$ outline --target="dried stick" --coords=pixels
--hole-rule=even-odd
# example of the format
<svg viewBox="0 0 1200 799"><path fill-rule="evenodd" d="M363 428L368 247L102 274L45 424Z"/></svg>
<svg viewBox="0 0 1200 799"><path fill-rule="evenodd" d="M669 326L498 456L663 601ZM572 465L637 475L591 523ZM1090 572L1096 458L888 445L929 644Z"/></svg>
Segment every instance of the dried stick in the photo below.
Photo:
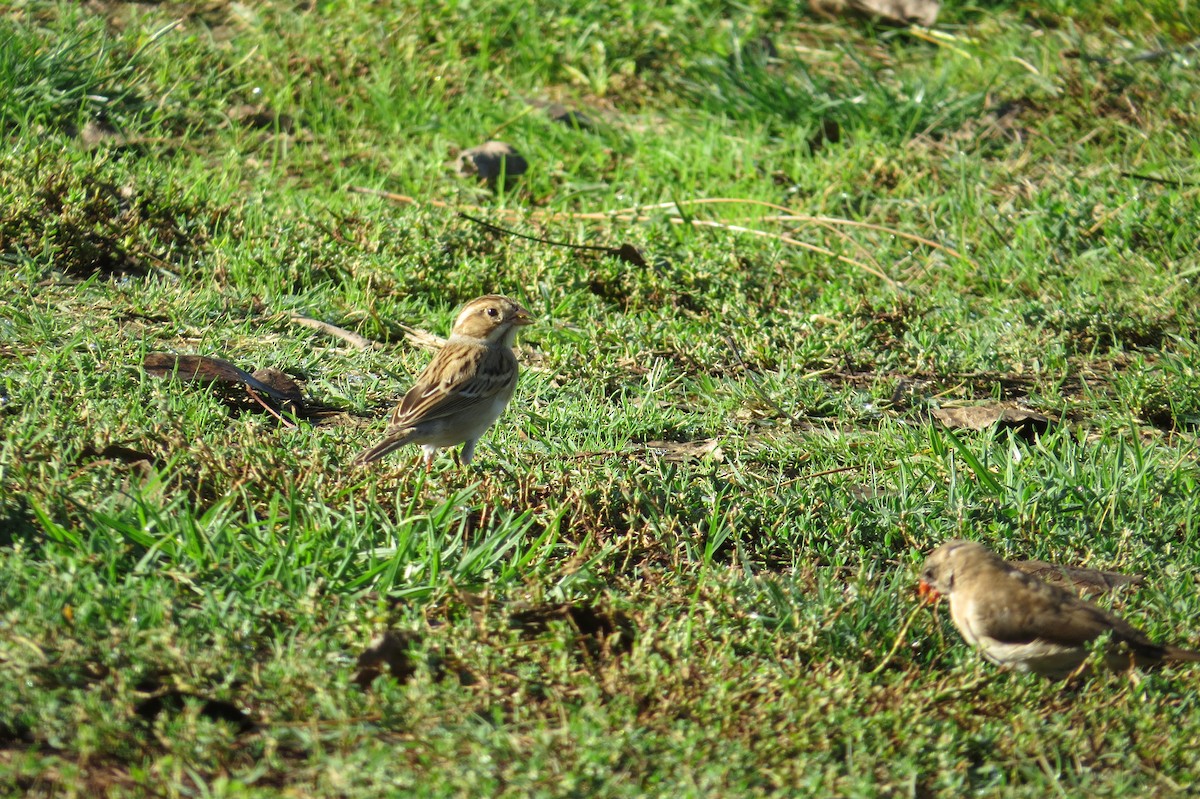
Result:
<svg viewBox="0 0 1200 799"><path fill-rule="evenodd" d="M289 318L290 322L315 330L345 341L353 347L359 349L378 349L381 345L356 333L344 329L326 322L298 314L292 314Z"/></svg>

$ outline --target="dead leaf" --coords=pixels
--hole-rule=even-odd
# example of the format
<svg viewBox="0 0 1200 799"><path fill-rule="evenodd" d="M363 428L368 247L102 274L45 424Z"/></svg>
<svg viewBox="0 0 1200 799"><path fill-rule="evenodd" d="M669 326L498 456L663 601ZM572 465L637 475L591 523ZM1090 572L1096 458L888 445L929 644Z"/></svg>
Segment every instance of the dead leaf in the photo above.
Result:
<svg viewBox="0 0 1200 799"><path fill-rule="evenodd" d="M1135 588L1144 584L1144 577L1139 574L1131 574L1054 564L1039 560L1013 561L1014 566L1022 571L1048 583L1057 584L1082 594L1100 594L1131 587Z"/></svg>
<svg viewBox="0 0 1200 799"><path fill-rule="evenodd" d="M464 177L475 176L480 180L494 187L503 174L506 183L527 172L528 163L510 144L496 141L490 141L481 145L462 151L457 158L457 172Z"/></svg>
<svg viewBox="0 0 1200 799"><path fill-rule="evenodd" d="M717 439L707 439L700 441L687 442L653 441L646 442L642 445L647 452L659 455L668 462L680 462L692 459L710 459L716 462L724 462L724 455Z"/></svg>
<svg viewBox="0 0 1200 799"><path fill-rule="evenodd" d="M273 396L291 412L298 411L303 405L304 400L302 391L299 386L289 375L274 367L264 367L253 372L252 376L274 392Z"/></svg>
<svg viewBox="0 0 1200 799"><path fill-rule="evenodd" d="M637 266L644 267L648 267L648 263L645 260L640 250L630 244L626 243L619 247L609 249L611 255L626 263Z"/></svg>
<svg viewBox="0 0 1200 799"><path fill-rule="evenodd" d="M214 357L194 355L174 355L166 353L148 353L144 360L143 367L150 376L167 379L173 376L181 380L211 383L243 384L281 403L298 408L303 405L303 395L296 383L287 375L276 369L263 369L254 374L249 373L226 361Z"/></svg>
<svg viewBox="0 0 1200 799"><path fill-rule="evenodd" d="M590 118L582 112L567 107L559 103L536 98L526 98L525 102L530 106L542 110L550 120L583 131L594 131L594 124Z"/></svg>
<svg viewBox="0 0 1200 799"><path fill-rule="evenodd" d="M1031 439L1046 432L1049 428L1051 420L1045 415L1017 407L1012 404L993 404L933 409L932 414L937 420L950 429L967 429L977 431L996 425L1012 429L1024 438Z"/></svg>

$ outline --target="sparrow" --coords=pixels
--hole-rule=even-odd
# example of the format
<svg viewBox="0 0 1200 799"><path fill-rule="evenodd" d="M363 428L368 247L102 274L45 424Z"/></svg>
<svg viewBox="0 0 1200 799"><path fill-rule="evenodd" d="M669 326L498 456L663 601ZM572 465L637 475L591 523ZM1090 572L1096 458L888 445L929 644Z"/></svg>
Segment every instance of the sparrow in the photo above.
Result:
<svg viewBox="0 0 1200 799"><path fill-rule="evenodd" d="M1157 644L1128 622L1064 589L1022 572L979 543L952 539L933 550L923 566L917 593L931 600L948 597L952 621L966 641L981 650L986 658L1002 666L1035 673L1051 679L1064 679L1080 668L1089 654L1089 644L1103 634L1111 634L1103 653L1106 665L1113 670L1128 669L1131 665L1152 666L1164 660L1200 661L1200 653L1168 645Z"/></svg>
<svg viewBox="0 0 1200 799"><path fill-rule="evenodd" d="M418 377L415 385L407 392L393 412L383 440L358 454L353 461L358 464L368 464L405 445L415 443L421 446L428 471L438 449L462 444L461 463L465 466L471 462L478 439L500 416L512 396L518 375L518 365L512 349L518 327L532 324L534 320L528 311L515 301L501 295L485 295L467 303L458 314L446 343Z"/></svg>

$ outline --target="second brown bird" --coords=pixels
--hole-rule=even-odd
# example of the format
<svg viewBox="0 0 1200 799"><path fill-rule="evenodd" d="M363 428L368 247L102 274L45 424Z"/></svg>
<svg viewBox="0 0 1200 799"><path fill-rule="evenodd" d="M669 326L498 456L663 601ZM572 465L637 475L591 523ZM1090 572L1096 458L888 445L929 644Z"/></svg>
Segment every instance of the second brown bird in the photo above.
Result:
<svg viewBox="0 0 1200 799"><path fill-rule="evenodd" d="M1017 569L981 544L954 539L941 545L930 554L922 569L919 590L923 596L948 597L952 621L968 643L980 649L987 658L999 665L1059 680L1080 668L1090 651L1089 645L1103 634L1110 634L1110 641L1103 651L1106 664L1116 670L1159 664L1162 660L1200 661L1200 653L1151 641L1144 633L1116 615L1086 601L1063 588L1042 581Z"/></svg>

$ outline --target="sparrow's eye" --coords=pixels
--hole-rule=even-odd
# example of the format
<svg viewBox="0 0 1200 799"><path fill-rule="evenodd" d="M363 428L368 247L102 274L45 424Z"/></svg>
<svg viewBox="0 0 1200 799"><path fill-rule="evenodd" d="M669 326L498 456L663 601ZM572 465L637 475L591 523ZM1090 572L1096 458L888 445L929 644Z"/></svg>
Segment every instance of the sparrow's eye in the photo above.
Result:
<svg viewBox="0 0 1200 799"><path fill-rule="evenodd" d="M489 307L486 311L487 315L494 318L499 314L498 310L494 307Z"/></svg>

